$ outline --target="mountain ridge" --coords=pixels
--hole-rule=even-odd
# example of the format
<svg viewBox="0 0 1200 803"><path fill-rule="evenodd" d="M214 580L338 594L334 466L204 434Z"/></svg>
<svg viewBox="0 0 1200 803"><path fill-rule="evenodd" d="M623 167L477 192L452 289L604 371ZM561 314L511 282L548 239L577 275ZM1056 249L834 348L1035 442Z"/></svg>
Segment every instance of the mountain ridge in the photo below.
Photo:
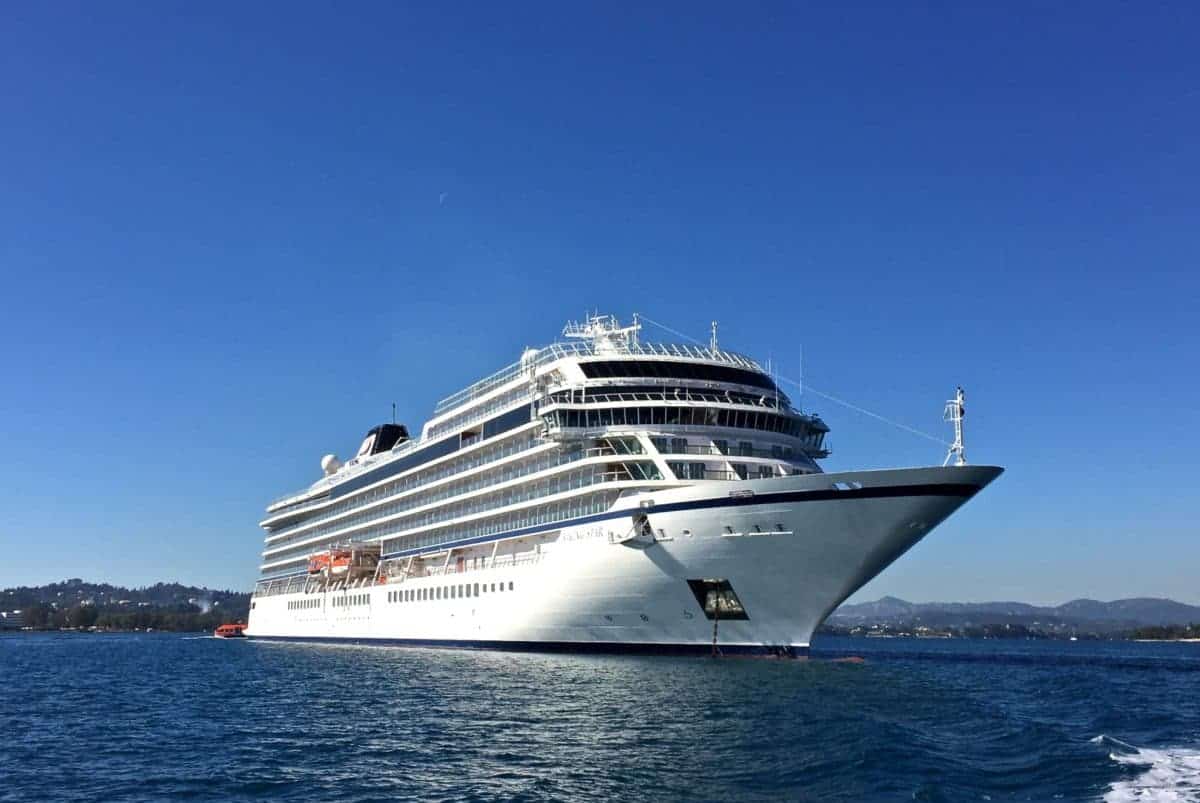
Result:
<svg viewBox="0 0 1200 803"><path fill-rule="evenodd" d="M860 603L843 604L828 617L827 623L840 626L904 625L924 625L934 627L955 627L984 624L1034 624L1060 627L1085 626L1102 630L1117 630L1134 627L1181 625L1200 622L1200 607L1165 598L1145 597L1124 598L1106 602L1087 598L1079 598L1057 605L1038 605L1015 601L914 603L893 596L884 596L877 600Z"/></svg>

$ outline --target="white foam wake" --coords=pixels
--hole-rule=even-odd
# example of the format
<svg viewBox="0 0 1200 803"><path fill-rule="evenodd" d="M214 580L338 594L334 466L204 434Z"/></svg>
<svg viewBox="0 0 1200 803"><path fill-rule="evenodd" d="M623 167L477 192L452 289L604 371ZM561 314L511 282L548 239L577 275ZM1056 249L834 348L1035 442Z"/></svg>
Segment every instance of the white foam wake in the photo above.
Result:
<svg viewBox="0 0 1200 803"><path fill-rule="evenodd" d="M1113 782L1103 799L1109 803L1123 803L1127 801L1180 802L1185 801L1200 802L1200 749L1184 748L1142 749L1101 734L1090 741L1115 748L1109 758L1120 764L1147 767L1135 778Z"/></svg>

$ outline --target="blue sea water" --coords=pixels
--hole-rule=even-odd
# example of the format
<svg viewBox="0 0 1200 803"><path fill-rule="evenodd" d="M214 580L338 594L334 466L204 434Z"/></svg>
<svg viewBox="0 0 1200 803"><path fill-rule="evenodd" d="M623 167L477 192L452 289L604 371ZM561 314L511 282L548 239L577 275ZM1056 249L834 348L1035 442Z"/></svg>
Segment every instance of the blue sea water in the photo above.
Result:
<svg viewBox="0 0 1200 803"><path fill-rule="evenodd" d="M0 638L0 801L284 800L288 801L479 800L788 800L813 801L1200 800L1200 644L821 638L809 660L583 656L258 642L160 634L24 634Z"/></svg>

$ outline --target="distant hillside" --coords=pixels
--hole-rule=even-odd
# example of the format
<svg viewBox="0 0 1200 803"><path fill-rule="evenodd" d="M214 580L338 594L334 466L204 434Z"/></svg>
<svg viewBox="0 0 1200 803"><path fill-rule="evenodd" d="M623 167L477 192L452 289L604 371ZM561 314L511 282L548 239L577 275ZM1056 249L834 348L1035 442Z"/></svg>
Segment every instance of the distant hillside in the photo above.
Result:
<svg viewBox="0 0 1200 803"><path fill-rule="evenodd" d="M1082 628L1095 633L1115 633L1147 627L1178 626L1200 622L1200 608L1167 599L1135 598L1104 602L1086 599L1075 600L1056 606L1039 606L1018 602L953 603L947 602L913 603L893 597L885 597L875 601L841 606L827 620L828 624L840 627L918 627L958 629L992 625L1008 625L1038 628L1046 632L1051 632Z"/></svg>
<svg viewBox="0 0 1200 803"><path fill-rule="evenodd" d="M249 594L169 583L162 583L140 588L129 588L103 583L90 583L77 578L41 586L24 586L0 590L0 612L21 611L19 621L25 626L36 628L81 628L203 630L228 621L245 621L249 607Z"/></svg>

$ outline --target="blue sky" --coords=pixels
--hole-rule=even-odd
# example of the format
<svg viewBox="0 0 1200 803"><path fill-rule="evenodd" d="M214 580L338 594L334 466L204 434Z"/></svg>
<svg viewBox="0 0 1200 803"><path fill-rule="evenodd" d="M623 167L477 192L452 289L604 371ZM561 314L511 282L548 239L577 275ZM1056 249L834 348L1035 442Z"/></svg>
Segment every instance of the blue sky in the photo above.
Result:
<svg viewBox="0 0 1200 803"><path fill-rule="evenodd" d="M939 435L941 403L958 382L968 388L968 457L1009 468L1001 479L858 596L1049 601L1156 594L1200 604L1200 496L1195 492L1200 221L1200 53L1194 45L1200 10L1191 4L804 7L782 3L636 5L592 4L206 4L53 4L6 7L0 30L0 454L0 587L76 576L136 585L163 579L248 589L261 544L256 524L267 500L315 480L323 452L348 453L396 401L401 419L419 426L436 400L556 336L563 322L587 309L644 314L702 338L715 317L724 346L772 360L784 375L804 374L815 387ZM809 395L833 429L829 470L941 463L939 446Z"/></svg>

